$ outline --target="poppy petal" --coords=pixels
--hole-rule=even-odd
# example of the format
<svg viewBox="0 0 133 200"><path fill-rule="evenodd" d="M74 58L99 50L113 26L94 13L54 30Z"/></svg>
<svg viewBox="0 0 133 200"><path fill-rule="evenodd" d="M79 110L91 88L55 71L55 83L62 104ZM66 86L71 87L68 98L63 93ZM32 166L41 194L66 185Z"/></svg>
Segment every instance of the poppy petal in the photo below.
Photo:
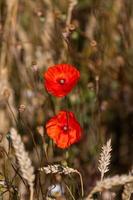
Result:
<svg viewBox="0 0 133 200"><path fill-rule="evenodd" d="M73 88L77 83L77 80L78 82L80 76L80 72L73 66L69 64L58 64L53 66L52 66L48 68L48 69L44 74L44 84L47 91L51 94L57 97L63 97L67 95Z"/></svg>
<svg viewBox="0 0 133 200"><path fill-rule="evenodd" d="M46 130L49 137L53 139L57 146L64 149L64 148L68 148L71 145L77 142L81 139L82 134L82 130L79 123L78 122L75 117L73 113L68 111L60 111L57 115L50 119L46 124Z"/></svg>

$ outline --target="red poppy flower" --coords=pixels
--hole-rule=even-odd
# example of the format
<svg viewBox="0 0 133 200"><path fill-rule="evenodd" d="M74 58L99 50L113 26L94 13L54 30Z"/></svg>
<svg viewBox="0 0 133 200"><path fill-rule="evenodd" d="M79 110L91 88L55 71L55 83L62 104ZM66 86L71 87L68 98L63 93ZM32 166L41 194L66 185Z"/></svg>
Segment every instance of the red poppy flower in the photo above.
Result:
<svg viewBox="0 0 133 200"><path fill-rule="evenodd" d="M75 117L73 113L72 112L64 111L60 111L58 115L55 116L48 121L46 125L46 130L49 137L53 139L57 146L64 149L65 148L67 148L74 143L78 142L81 138L82 134L82 130L79 123L78 122Z"/></svg>
<svg viewBox="0 0 133 200"><path fill-rule="evenodd" d="M80 76L80 74L78 70L73 66L69 64L58 64L48 68L44 75L45 82L45 86L48 92L55 96L59 97L63 97L67 95L72 89L76 84Z"/></svg>

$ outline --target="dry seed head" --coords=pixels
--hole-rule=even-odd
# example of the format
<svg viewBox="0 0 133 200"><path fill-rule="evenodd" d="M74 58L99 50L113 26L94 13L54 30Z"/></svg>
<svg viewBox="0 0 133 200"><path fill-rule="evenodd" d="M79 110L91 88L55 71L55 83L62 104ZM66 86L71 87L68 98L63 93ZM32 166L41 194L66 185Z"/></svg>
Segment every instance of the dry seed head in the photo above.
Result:
<svg viewBox="0 0 133 200"><path fill-rule="evenodd" d="M93 200L93 194L95 194L95 193L104 191L106 188L107 190L117 186L124 185L128 183L129 183L133 182L133 176L129 175L122 175L120 176L114 176L109 178L103 179L105 180L99 181L97 182L95 187L92 190L86 199L87 200Z"/></svg>
<svg viewBox="0 0 133 200"><path fill-rule="evenodd" d="M39 171L43 171L47 174L52 174L50 173L55 174L63 174L68 175L72 173L76 173L78 174L80 178L81 186L82 198L84 195L83 183L82 176L78 170L65 166L64 166L57 164L55 165L49 165L45 167L39 169Z"/></svg>
<svg viewBox="0 0 133 200"><path fill-rule="evenodd" d="M8 88L5 88L3 92L3 95L6 100L8 100L10 96L10 92Z"/></svg>
<svg viewBox="0 0 133 200"><path fill-rule="evenodd" d="M95 91L94 90L94 86L95 87L93 82L89 82L87 86L89 90Z"/></svg>
<svg viewBox="0 0 133 200"><path fill-rule="evenodd" d="M101 181L103 178L105 173L109 171L108 165L109 167L111 157L111 153L110 153L112 149L111 144L111 139L109 139L106 144L106 146L105 144L102 148L102 151L100 155L99 166L98 168L101 173Z"/></svg>
<svg viewBox="0 0 133 200"><path fill-rule="evenodd" d="M68 27L68 28L72 33L76 28L74 24L70 24Z"/></svg>
<svg viewBox="0 0 133 200"><path fill-rule="evenodd" d="M37 16L39 17L43 16L42 10L41 12L40 10L36 12Z"/></svg>
<svg viewBox="0 0 133 200"><path fill-rule="evenodd" d="M94 40L93 39L90 43L90 44L92 47L96 47L97 46L97 42Z"/></svg>
<svg viewBox="0 0 133 200"><path fill-rule="evenodd" d="M38 132L41 136L42 138L44 135L44 127L42 126L38 126L37 129Z"/></svg>
<svg viewBox="0 0 133 200"><path fill-rule="evenodd" d="M53 174L57 173L60 174L64 174L77 173L78 171L76 169L70 168L66 166L62 166L62 165L57 164L55 165L49 165L45 167L39 169L39 171L43 171L47 174L53 173Z"/></svg>
<svg viewBox="0 0 133 200"><path fill-rule="evenodd" d="M129 183L125 184L124 189L122 195L122 200L130 200L131 196L131 195L133 192L133 182L131 183Z"/></svg>
<svg viewBox="0 0 133 200"><path fill-rule="evenodd" d="M30 159L27 152L25 150L24 145L21 139L20 135L18 135L17 131L13 128L11 128L10 132L11 134L12 144L15 150L15 153L19 163L22 174L22 175L27 181L31 189L32 188L33 190L33 184L35 177L34 173L34 169L33 167Z"/></svg>
<svg viewBox="0 0 133 200"><path fill-rule="evenodd" d="M20 105L19 109L18 109L20 113L24 112L26 108L26 106L24 105Z"/></svg>
<svg viewBox="0 0 133 200"><path fill-rule="evenodd" d="M37 72L38 71L38 67L37 64L33 64L32 67L33 72Z"/></svg>
<svg viewBox="0 0 133 200"><path fill-rule="evenodd" d="M96 76L95 79L97 81L99 81L99 76Z"/></svg>
<svg viewBox="0 0 133 200"><path fill-rule="evenodd" d="M133 192L133 182L129 183L128 183L124 185L124 189L122 195L122 200L130 200L131 196ZM133 177L133 166L129 174L130 175L132 175Z"/></svg>

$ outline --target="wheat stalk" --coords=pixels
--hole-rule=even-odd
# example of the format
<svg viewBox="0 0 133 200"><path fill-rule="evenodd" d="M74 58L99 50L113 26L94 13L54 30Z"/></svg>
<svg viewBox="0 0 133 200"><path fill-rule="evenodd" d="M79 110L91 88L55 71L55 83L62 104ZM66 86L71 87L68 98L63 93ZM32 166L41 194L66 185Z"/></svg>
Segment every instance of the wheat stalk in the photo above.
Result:
<svg viewBox="0 0 133 200"><path fill-rule="evenodd" d="M19 163L22 174L22 175L27 181L29 185L30 189L30 200L34 200L33 199L34 188L33 190L34 182L33 184L35 177L34 173L34 169L33 167L30 159L27 152L25 150L24 145L21 139L20 134L19 136L16 130L17 129L11 128L10 132L11 134L12 144L15 150L15 153Z"/></svg>
<svg viewBox="0 0 133 200"><path fill-rule="evenodd" d="M39 171L42 171L46 173L47 174L52 174L50 173L54 174L58 173L59 174L63 174L68 175L72 173L76 173L78 174L80 178L81 186L82 196L84 196L83 182L81 173L77 170L69 167L68 166L64 166L57 164L53 165L49 165L45 167L40 168Z"/></svg>
<svg viewBox="0 0 133 200"><path fill-rule="evenodd" d="M110 153L112 149L111 146L111 139L109 139L106 144L107 145L105 145L102 147L102 151L100 155L99 163L99 167L98 168L101 173L101 180L103 180L104 174L109 171L108 165L109 167L111 157L111 153Z"/></svg>
<svg viewBox="0 0 133 200"><path fill-rule="evenodd" d="M96 184L96 185L92 190L86 199L87 200L92 200L93 198L93 194L98 193L96 192L101 192L106 189L107 189L107 190L112 188L113 187L120 185L125 185L125 184L133 182L133 176L129 175L123 175L119 176L115 176L108 178L101 180L103 181L98 181Z"/></svg>

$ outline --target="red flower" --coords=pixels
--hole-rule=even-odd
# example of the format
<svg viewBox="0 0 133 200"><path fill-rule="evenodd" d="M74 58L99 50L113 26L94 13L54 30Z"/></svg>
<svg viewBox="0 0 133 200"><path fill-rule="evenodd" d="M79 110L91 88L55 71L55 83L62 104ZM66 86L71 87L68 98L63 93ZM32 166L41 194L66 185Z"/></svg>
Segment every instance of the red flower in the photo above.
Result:
<svg viewBox="0 0 133 200"><path fill-rule="evenodd" d="M78 122L75 117L73 113L72 112L64 111L60 111L59 114L50 119L47 123L46 126L47 133L49 137L53 139L57 146L64 149L65 148L67 148L74 143L78 142L81 138L82 134L82 130L79 123Z"/></svg>
<svg viewBox="0 0 133 200"><path fill-rule="evenodd" d="M59 97L63 97L67 95L72 89L76 84L80 76L80 74L78 70L73 66L69 64L58 64L48 68L44 75L45 82L45 86L48 92L55 96Z"/></svg>

